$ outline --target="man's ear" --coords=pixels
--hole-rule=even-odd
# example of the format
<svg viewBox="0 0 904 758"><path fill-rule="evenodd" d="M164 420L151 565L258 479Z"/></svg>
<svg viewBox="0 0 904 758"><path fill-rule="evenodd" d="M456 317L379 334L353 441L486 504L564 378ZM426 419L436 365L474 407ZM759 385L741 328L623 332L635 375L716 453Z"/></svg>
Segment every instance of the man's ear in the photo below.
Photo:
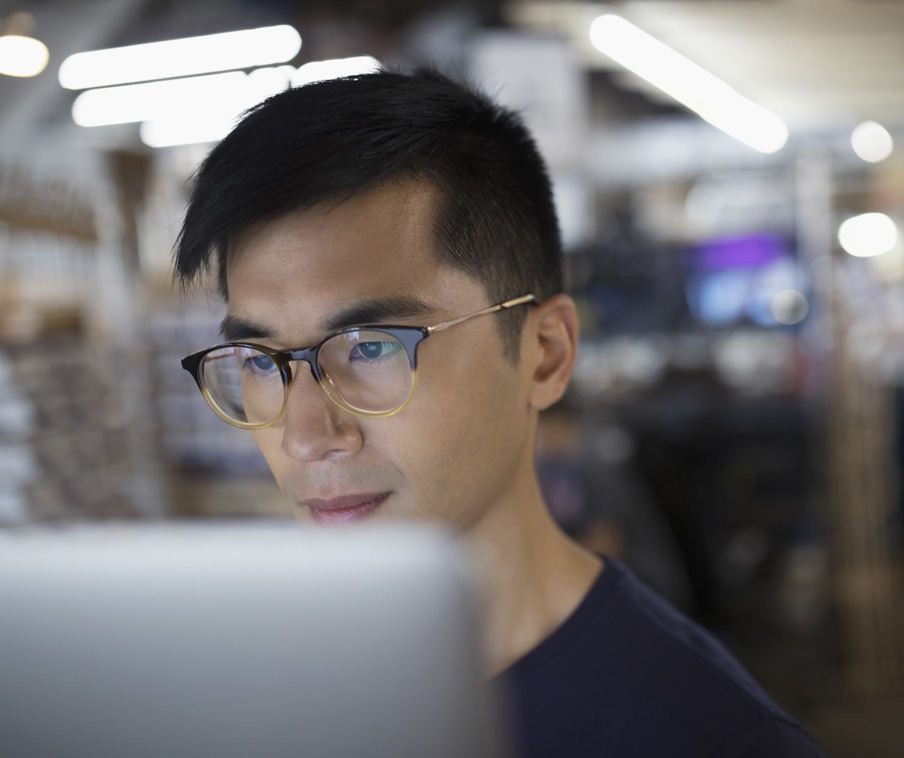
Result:
<svg viewBox="0 0 904 758"><path fill-rule="evenodd" d="M576 358L579 338L579 326L575 305L571 298L558 293L537 306L533 315L535 327L529 331L532 342L530 355L534 358L532 382L529 398L531 406L538 410L544 410L560 399L565 391L572 374Z"/></svg>

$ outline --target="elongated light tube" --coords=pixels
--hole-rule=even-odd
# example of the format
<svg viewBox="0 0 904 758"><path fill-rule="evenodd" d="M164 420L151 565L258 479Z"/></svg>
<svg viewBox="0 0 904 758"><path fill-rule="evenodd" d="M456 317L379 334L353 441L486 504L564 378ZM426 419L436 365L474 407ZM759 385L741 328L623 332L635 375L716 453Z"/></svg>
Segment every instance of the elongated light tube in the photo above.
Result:
<svg viewBox="0 0 904 758"><path fill-rule="evenodd" d="M231 117L227 114L208 114L203 118L190 120L164 119L143 122L140 126L139 137L145 145L154 148L160 148L180 145L218 142L229 133L235 124L235 116Z"/></svg>
<svg viewBox="0 0 904 758"><path fill-rule="evenodd" d="M244 110L291 85L300 86L306 83L343 76L371 73L380 69L381 63L370 55L358 57L308 63L296 70L289 66L257 69L249 73L245 84L225 87L233 90L230 95L187 104L183 107L167 107L168 98L164 97L156 109L157 115L143 122L140 128L140 138L149 147L160 148L170 146L218 141L229 133ZM203 102L204 106L198 109L197 102ZM172 82L159 82L164 85Z"/></svg>
<svg viewBox="0 0 904 758"><path fill-rule="evenodd" d="M214 72L263 66L288 61L295 57L300 50L302 42L298 31L289 25L275 26L80 53L68 57L61 65L58 76L60 83L64 88L76 90L136 82L189 76Z"/></svg>
<svg viewBox="0 0 904 758"><path fill-rule="evenodd" d="M772 153L782 148L788 139L788 129L779 117L738 93L727 84L674 50L619 16L607 13L591 22L590 41L600 51L695 112L708 122L751 147L763 153Z"/></svg>
<svg viewBox="0 0 904 758"><path fill-rule="evenodd" d="M73 120L80 126L98 126L145 121L172 113L181 113L187 115L208 109L221 109L224 102L245 101L248 75L239 71L204 76L127 85L85 91L78 96L73 104L72 111Z"/></svg>
<svg viewBox="0 0 904 758"><path fill-rule="evenodd" d="M236 81L235 86L225 82L212 90L202 94L202 99L181 107L172 107L164 100L153 115L144 119L140 127L140 139L148 146L157 148L183 144L192 144L218 141L228 134L244 111L267 98L287 88L296 70L289 66L257 69L246 76L240 72L230 72L244 77L241 82ZM212 76L197 79L211 79Z"/></svg>
<svg viewBox="0 0 904 758"><path fill-rule="evenodd" d="M292 82L293 86L299 86L314 82L359 74L375 72L381 67L378 60L370 56L358 56L347 58L308 62L297 70Z"/></svg>

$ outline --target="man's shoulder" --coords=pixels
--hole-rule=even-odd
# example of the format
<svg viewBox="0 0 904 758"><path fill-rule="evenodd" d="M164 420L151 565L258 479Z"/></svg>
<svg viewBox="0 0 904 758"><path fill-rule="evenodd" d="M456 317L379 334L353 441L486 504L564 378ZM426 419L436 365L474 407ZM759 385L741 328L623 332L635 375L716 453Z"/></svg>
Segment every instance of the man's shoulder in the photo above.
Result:
<svg viewBox="0 0 904 758"><path fill-rule="evenodd" d="M556 633L511 668L508 678L519 722L534 745L564 740L571 748L560 754L583 755L604 747L618 755L652 755L664 749L671 755L736 755L751 758L771 754L758 749L756 742L801 744L800 752L775 752L776 756L819 755L803 748L813 744L806 732L772 701L722 644L639 582L627 569L613 561L609 562L584 602ZM527 755L543 755L545 751L530 749Z"/></svg>
<svg viewBox="0 0 904 758"><path fill-rule="evenodd" d="M769 713L780 712L776 705L721 641L663 599L641 582L627 569L617 562L609 561L613 590L607 607L600 607L597 630L588 629L587 643L595 645L590 639L602 635L607 641L611 651L602 651L601 662L611 655L636 659L640 666L667 688L673 683L677 690L683 691L682 682L668 678L682 673L690 674L698 692L748 703Z"/></svg>
<svg viewBox="0 0 904 758"><path fill-rule="evenodd" d="M722 643L643 584L624 565L606 558L605 568L573 615L551 636L523 658L510 671L513 680L524 685L547 678L592 678L609 688L615 685L627 688L620 693L625 696L640 685L655 681L660 695L684 693L686 703L688 683L695 682L697 691L715 691L723 698L732 695L758 704L769 710L775 705Z"/></svg>

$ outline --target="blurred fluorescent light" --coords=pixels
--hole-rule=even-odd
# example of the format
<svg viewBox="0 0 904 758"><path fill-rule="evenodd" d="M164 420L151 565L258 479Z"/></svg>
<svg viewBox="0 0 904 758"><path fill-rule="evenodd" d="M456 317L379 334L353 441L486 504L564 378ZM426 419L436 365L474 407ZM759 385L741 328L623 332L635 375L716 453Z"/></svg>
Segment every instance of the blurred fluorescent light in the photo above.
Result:
<svg viewBox="0 0 904 758"><path fill-rule="evenodd" d="M608 14L597 18L591 23L590 40L596 48L623 66L660 89L692 110L713 125L760 152L773 153L782 148L788 140L788 129L779 117L739 94L727 84L677 52L619 16Z"/></svg>
<svg viewBox="0 0 904 758"><path fill-rule="evenodd" d="M855 152L862 160L872 163L877 163L889 157L893 150L893 140L888 131L881 125L873 121L865 121L857 126L851 133L851 143Z"/></svg>
<svg viewBox="0 0 904 758"><path fill-rule="evenodd" d="M30 77L35 76L43 71L49 61L49 52L46 46L38 40L30 37L17 35L5 35L0 37L0 74L18 77Z"/></svg>
<svg viewBox="0 0 904 758"><path fill-rule="evenodd" d="M285 65L284 66L259 68L248 73L248 80L254 92L252 96L258 96L259 100L290 87L297 70L293 66Z"/></svg>
<svg viewBox="0 0 904 758"><path fill-rule="evenodd" d="M255 67L292 60L301 48L301 37L293 27L286 25L188 38L74 54L65 60L59 70L59 84L68 89L83 89L135 82L188 76L213 72Z"/></svg>
<svg viewBox="0 0 904 758"><path fill-rule="evenodd" d="M244 72L237 71L206 76L162 81L84 91L76 99L72 108L73 121L80 126L96 126L143 121L160 117L168 114L193 113L207 109L222 109L222 104L244 99L248 78Z"/></svg>
<svg viewBox="0 0 904 758"><path fill-rule="evenodd" d="M293 67L271 67L254 70L247 76L238 72L244 79L234 87L226 87L228 93L218 89L211 94L205 93L200 108L197 103L175 108L159 107L155 116L144 121L140 128L140 138L145 145L157 148L176 145L215 142L226 136L244 111L270 96L286 89L296 71Z"/></svg>
<svg viewBox="0 0 904 758"><path fill-rule="evenodd" d="M146 145L154 148L219 141L229 133L242 112L294 83L314 81L377 71L382 66L378 60L368 56L309 63L297 70L289 66L256 69L246 76L240 72L195 78L206 80L238 74L245 78L243 82L217 81L214 94L188 92L180 99L165 93L154 107L156 115L145 118L140 128L140 137ZM134 115L142 108L147 96L139 94L136 102L130 106ZM172 82L156 82L155 85L164 85Z"/></svg>
<svg viewBox="0 0 904 758"><path fill-rule="evenodd" d="M850 254L857 257L870 257L884 254L893 249L897 242L897 229L893 220L885 214L879 213L866 213L848 219L841 224L838 231L838 239L843 249Z"/></svg>
<svg viewBox="0 0 904 758"><path fill-rule="evenodd" d="M86 90L78 95L72 107L72 116L77 125L88 127L156 120L176 122L204 118L207 113L229 113L229 122L246 109L308 77L318 80L374 71L380 68L380 62L368 55L352 58L310 63L297 69L291 66L267 67L256 69L247 74L239 71Z"/></svg>
<svg viewBox="0 0 904 758"><path fill-rule="evenodd" d="M317 81L327 80L336 78L361 74L372 73L379 70L381 65L378 60L370 56L359 56L347 58L319 61L306 63L299 68L292 82L293 86L300 86Z"/></svg>
<svg viewBox="0 0 904 758"><path fill-rule="evenodd" d="M140 129L140 137L143 143L149 147L158 148L180 145L216 142L224 138L231 130L235 123L235 117L224 115L215 116L209 115L202 119L170 119L149 121L141 124Z"/></svg>

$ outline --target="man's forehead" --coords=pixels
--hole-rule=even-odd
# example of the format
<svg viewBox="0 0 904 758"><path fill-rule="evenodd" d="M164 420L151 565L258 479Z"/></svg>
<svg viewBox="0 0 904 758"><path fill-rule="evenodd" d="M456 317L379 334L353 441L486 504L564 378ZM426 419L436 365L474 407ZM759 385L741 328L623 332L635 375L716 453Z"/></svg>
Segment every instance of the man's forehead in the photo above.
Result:
<svg viewBox="0 0 904 758"><path fill-rule="evenodd" d="M242 257L259 242L266 240L276 244L291 244L293 235L302 230L309 232L339 224L347 233L357 231L366 236L381 231L400 236L415 235L422 238L422 248L428 251L434 248L434 223L442 194L431 182L415 179L405 179L386 183L346 198L328 199L309 206L298 207L238 227L229 234L226 246L226 266L241 253Z"/></svg>
<svg viewBox="0 0 904 758"><path fill-rule="evenodd" d="M320 338L339 328L370 323L409 323L414 316L442 313L453 305L449 294L462 289L462 271L454 271L436 255L431 221L426 212L432 205L423 184L392 185L347 201L295 212L251 228L235 238L226 271L230 308L223 332L234 339L251 334L289 340Z"/></svg>

